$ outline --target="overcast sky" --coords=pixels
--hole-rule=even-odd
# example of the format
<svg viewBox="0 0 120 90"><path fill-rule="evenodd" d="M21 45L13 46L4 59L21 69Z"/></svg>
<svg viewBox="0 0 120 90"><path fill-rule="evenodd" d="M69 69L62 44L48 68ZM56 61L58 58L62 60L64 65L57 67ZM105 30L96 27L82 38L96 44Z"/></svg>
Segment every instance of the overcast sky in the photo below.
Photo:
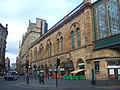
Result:
<svg viewBox="0 0 120 90"><path fill-rule="evenodd" d="M9 57L12 64L13 63L14 63L19 52L19 41L23 40L22 39L22 35L27 31L28 23L29 25L29 20L30 18L31 22L35 23L36 18L39 18L47 20L48 26L48 28L52 27L55 24L66 15L81 3L84 0L0 0L0 24L1 22L4 27L7 23L8 25L8 31L7 44L7 48L6 57Z"/></svg>

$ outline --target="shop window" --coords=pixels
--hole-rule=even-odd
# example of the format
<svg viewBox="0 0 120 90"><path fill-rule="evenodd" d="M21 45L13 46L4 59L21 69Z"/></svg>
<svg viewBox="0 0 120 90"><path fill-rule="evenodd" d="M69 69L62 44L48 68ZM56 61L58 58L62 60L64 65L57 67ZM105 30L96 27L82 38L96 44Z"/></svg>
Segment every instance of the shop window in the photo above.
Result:
<svg viewBox="0 0 120 90"><path fill-rule="evenodd" d="M113 61L109 61L107 62L108 66L112 66L111 65L113 66L120 65L120 61L119 60L115 60Z"/></svg>
<svg viewBox="0 0 120 90"><path fill-rule="evenodd" d="M107 62L108 66L115 65L116 65L115 61L109 61Z"/></svg>
<svg viewBox="0 0 120 90"><path fill-rule="evenodd" d="M116 63L119 67L120 64L120 61L116 61Z"/></svg>
<svg viewBox="0 0 120 90"><path fill-rule="evenodd" d="M100 61L96 61L94 62L95 70L95 74L99 74L100 73L99 62Z"/></svg>

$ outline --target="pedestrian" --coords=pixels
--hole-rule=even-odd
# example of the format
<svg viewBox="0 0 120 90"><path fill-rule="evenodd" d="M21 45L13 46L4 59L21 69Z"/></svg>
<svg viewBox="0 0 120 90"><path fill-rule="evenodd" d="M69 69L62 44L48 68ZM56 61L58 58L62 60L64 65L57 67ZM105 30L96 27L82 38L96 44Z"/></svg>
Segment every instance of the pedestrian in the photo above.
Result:
<svg viewBox="0 0 120 90"><path fill-rule="evenodd" d="M42 73L41 77L41 81L44 85L45 82L44 81L44 75Z"/></svg>
<svg viewBox="0 0 120 90"><path fill-rule="evenodd" d="M41 83L41 75L39 73L39 83Z"/></svg>

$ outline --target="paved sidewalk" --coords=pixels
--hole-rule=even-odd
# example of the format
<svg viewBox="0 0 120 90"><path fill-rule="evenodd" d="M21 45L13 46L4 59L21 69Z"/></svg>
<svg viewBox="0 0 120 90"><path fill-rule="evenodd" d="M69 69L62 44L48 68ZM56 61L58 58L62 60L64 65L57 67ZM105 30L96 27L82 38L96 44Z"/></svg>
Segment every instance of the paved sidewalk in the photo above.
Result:
<svg viewBox="0 0 120 90"><path fill-rule="evenodd" d="M94 86L90 84L90 81L84 80L71 80L73 81L69 80L66 80L58 79L58 85L56 88L56 79L45 79L45 84L39 83L39 81L40 80L36 79L37 80L33 79L29 81L29 85L26 84L26 82L22 82L17 85L19 85L24 87L28 87L31 88L31 87L36 88L51 88L52 89L59 88L63 89L61 88L88 88L86 87L90 88L88 87L94 87Z"/></svg>
<svg viewBox="0 0 120 90"><path fill-rule="evenodd" d="M42 87L56 87L56 86L52 84L48 84L50 83L46 82L47 81L49 80L45 80L45 82L45 84L39 83L39 81L34 79L30 80L29 79L29 84L25 83L27 82L22 82L18 84L23 86L30 87L39 87L37 88Z"/></svg>
<svg viewBox="0 0 120 90"><path fill-rule="evenodd" d="M58 87L56 87L56 79L45 79L45 84L40 84L38 79L34 80L36 79L30 79L29 85L26 84L26 82L22 82L18 84L19 86L29 88L34 88L39 89L43 88L41 89L56 90L62 90L66 89L71 90L77 90L82 89L87 90L85 89L90 90L88 89L93 90L102 90L110 89L114 90L112 89L116 90L120 89L120 86L102 86L104 87L101 86L91 85L91 81L87 80L66 80L58 79Z"/></svg>

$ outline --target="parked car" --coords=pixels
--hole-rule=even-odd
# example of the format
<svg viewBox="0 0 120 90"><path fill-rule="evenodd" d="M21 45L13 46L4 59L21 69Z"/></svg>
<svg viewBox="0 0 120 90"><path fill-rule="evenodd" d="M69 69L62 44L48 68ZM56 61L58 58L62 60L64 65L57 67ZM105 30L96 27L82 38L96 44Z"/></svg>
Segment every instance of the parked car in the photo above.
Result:
<svg viewBox="0 0 120 90"><path fill-rule="evenodd" d="M18 73L14 71L10 71L5 74L7 75L4 75L4 79L7 80L17 80L18 78Z"/></svg>

